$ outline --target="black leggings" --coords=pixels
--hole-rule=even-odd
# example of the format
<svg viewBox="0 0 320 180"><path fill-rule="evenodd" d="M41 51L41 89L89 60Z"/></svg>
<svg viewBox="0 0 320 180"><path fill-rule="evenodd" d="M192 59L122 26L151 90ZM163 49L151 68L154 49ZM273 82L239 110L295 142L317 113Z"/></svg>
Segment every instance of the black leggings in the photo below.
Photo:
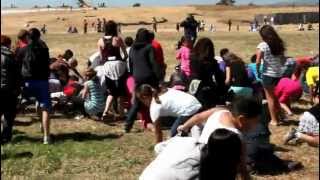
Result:
<svg viewBox="0 0 320 180"><path fill-rule="evenodd" d="M79 96L73 96L71 99L71 100L73 104L73 108L75 112L78 112L85 116L89 116L88 115L85 110L84 105L84 99Z"/></svg>

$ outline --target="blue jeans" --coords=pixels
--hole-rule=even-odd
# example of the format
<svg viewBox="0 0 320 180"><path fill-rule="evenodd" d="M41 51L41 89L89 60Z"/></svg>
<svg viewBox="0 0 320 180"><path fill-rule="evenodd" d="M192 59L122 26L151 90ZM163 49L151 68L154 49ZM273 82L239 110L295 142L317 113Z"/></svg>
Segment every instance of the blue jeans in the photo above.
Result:
<svg viewBox="0 0 320 180"><path fill-rule="evenodd" d="M191 116L179 116L181 117L177 117L175 121L171 127L171 137L173 137L177 134L177 130L178 126L182 124L188 120Z"/></svg>

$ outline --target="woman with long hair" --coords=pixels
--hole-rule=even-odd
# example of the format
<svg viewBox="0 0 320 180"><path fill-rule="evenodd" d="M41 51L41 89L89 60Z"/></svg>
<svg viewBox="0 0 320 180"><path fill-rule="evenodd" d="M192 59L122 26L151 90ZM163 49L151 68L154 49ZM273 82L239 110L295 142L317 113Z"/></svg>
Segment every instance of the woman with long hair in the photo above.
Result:
<svg viewBox="0 0 320 180"><path fill-rule="evenodd" d="M274 125L278 125L280 123L279 114L280 105L274 93L275 86L276 86L282 76L283 72L283 67L285 62L284 53L286 49L284 43L272 26L266 25L260 29L259 33L263 41L257 47L257 59L256 61L258 76L262 78L262 82L268 103L268 108L270 113L271 119L270 124ZM263 61L263 69L261 73L260 66Z"/></svg>
<svg viewBox="0 0 320 180"><path fill-rule="evenodd" d="M151 86L156 89L158 89L160 80L162 76L161 70L159 65L156 61L155 57L154 50L151 44L150 32L144 28L140 28L137 32L135 41L131 48L129 56L129 62L130 70L134 79L135 83L135 89L136 89L143 84L147 84ZM134 121L138 112L144 106L138 99L134 97L133 103L128 113L125 125L125 132L129 132L134 124Z"/></svg>
<svg viewBox="0 0 320 180"><path fill-rule="evenodd" d="M236 96L252 96L253 91L251 87L251 83L249 79L247 70L245 64L245 62L239 57L233 53L227 53L224 57L224 58L226 62L226 79L225 81L226 85L230 85L230 90L234 92Z"/></svg>
<svg viewBox="0 0 320 180"><path fill-rule="evenodd" d="M215 59L214 45L212 41L208 38L202 38L197 41L191 53L191 60L190 65L191 73L191 82L190 87L195 87L193 84L197 84L198 87L192 93L192 88L190 89L192 94L194 94L197 99L202 103L204 109L208 109L213 107L219 104L224 104L225 100L224 98L226 94L227 90L224 81L224 73L220 70L219 65Z"/></svg>
<svg viewBox="0 0 320 180"><path fill-rule="evenodd" d="M237 172L240 162L242 152L241 148L242 144L238 134L226 129L216 129L210 136L207 143L201 150L200 167L199 176L199 180L219 179L224 180L235 180L236 178Z"/></svg>

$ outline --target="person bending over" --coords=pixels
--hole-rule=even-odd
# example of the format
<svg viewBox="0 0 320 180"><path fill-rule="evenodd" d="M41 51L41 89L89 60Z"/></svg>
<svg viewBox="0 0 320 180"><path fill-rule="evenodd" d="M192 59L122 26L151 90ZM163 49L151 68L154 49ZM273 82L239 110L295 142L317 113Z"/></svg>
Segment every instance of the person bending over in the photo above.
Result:
<svg viewBox="0 0 320 180"><path fill-rule="evenodd" d="M161 142L162 140L161 122L164 117L172 117L176 118L171 128L171 138L177 134L177 127L184 122L193 115L197 113L202 107L199 101L193 96L178 90L172 89L168 89L163 87L159 92L151 87L150 85L144 84L136 89L136 97L146 106L150 108L150 113L151 119L155 125L155 133L157 142Z"/></svg>

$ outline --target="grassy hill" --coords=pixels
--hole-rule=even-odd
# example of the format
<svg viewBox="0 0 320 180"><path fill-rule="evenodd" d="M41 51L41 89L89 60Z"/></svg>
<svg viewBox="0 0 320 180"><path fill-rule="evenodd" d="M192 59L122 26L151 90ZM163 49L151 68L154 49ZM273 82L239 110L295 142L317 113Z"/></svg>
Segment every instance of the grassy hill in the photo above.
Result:
<svg viewBox="0 0 320 180"><path fill-rule="evenodd" d="M16 34L19 29L24 28L24 25L28 22L33 22L29 25L36 27L40 27L44 24L46 24L48 29L48 33L65 33L70 25L77 26L81 33L82 31L82 23L84 19L88 19L89 23L95 22L97 18L105 18L108 20L112 19L118 22L123 22L128 23L133 22L144 21L151 22L153 16L159 19L162 17L166 18L169 22L159 25L160 31L174 31L176 23L184 19L188 13L195 13L200 15L195 18L203 20L208 24L214 23L219 31L226 31L225 23L228 19L232 19L234 23L240 25L242 31L248 31L248 24L247 22L253 19L255 14L265 13L288 12L318 11L318 6L302 6L293 8L289 6L287 7L283 6L279 7L265 6L236 6L232 7L222 6L214 6L202 5L200 6L190 6L182 7L184 6L172 7L144 7L134 8L130 7L122 8L107 8L95 10L89 9L91 10L69 11L70 10L62 11L55 11L31 13L1 15L1 32L5 34ZM131 26L122 28L126 31L132 31L138 28L136 26ZM60 20L64 17L64 21Z"/></svg>

